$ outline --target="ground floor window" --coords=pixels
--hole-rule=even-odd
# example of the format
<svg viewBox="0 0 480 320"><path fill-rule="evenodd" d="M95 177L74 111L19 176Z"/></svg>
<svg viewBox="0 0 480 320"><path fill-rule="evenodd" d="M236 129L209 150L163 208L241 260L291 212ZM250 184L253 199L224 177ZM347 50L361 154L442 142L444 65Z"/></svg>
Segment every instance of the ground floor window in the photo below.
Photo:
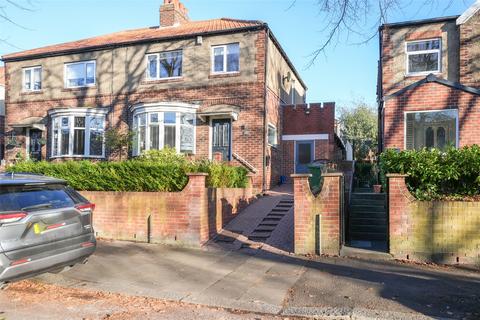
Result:
<svg viewBox="0 0 480 320"><path fill-rule="evenodd" d="M85 112L80 112L76 110L55 113L51 115L52 151L52 157L70 156L77 157L105 157L104 139L105 123L105 112L98 113L89 111Z"/></svg>
<svg viewBox="0 0 480 320"><path fill-rule="evenodd" d="M434 148L443 149L448 146L457 146L458 130L458 110L452 110L433 111L407 112L405 117L406 119L406 137L405 139L406 149L413 149L418 150L424 148Z"/></svg>
<svg viewBox="0 0 480 320"><path fill-rule="evenodd" d="M139 155L143 152L149 150L160 150L166 147L174 148L180 153L193 154L195 145L195 112L159 110L156 108L150 111L138 112L134 115L133 122L133 129L135 133L134 144L134 155Z"/></svg>

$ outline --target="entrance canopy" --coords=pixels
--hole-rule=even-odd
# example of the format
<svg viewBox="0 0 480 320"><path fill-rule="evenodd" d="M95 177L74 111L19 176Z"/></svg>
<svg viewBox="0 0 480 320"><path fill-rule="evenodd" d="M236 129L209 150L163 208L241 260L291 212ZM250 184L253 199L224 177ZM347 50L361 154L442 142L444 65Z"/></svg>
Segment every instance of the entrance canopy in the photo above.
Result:
<svg viewBox="0 0 480 320"><path fill-rule="evenodd" d="M221 104L219 105L215 105L203 107L197 114L199 116L202 121L206 121L207 118L213 116L217 117L230 118L235 121L239 119L238 118L240 112L240 108L241 107L232 105Z"/></svg>
<svg viewBox="0 0 480 320"><path fill-rule="evenodd" d="M37 129L43 131L47 130L46 129L45 119L41 117L28 117L10 125L11 127L16 128L28 128Z"/></svg>

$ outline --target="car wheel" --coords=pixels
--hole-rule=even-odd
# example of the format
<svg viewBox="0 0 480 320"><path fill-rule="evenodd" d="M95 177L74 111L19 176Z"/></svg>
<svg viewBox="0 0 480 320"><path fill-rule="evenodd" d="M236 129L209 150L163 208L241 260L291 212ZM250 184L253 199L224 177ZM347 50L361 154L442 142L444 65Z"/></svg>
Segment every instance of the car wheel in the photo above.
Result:
<svg viewBox="0 0 480 320"><path fill-rule="evenodd" d="M4 283L0 283L0 290L5 290L9 285L8 281L7 283L2 282Z"/></svg>

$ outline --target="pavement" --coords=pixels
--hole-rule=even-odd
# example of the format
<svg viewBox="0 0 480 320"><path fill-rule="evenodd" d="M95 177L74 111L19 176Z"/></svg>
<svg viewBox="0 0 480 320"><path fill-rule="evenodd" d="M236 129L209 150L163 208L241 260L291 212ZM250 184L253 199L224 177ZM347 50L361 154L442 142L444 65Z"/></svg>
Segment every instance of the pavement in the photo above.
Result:
<svg viewBox="0 0 480 320"><path fill-rule="evenodd" d="M261 242L255 241L259 226L272 214L272 209L289 206L280 204L290 200L291 194L288 188L271 193L247 208L225 228L225 233L202 249L195 249L125 242L99 241L98 248L87 265L79 265L62 274L45 274L35 279L37 285L54 286L35 290L37 297L43 297L45 292L67 290L51 299L45 298L41 308L58 306L61 297L76 299L80 296L93 296L92 300L102 313L118 314L129 302L109 303L102 294L158 299L146 304L155 307L160 301L182 304L181 312L168 305L160 308L164 316L131 313L142 309L142 302L133 302L140 307L125 312L123 319L141 318L166 319L200 318L213 319L294 319L291 317L311 317L322 319L480 319L480 271L443 266L409 264L391 260L338 257L305 257L293 255L293 210L283 210L268 233ZM28 284L21 283L0 293L0 319L42 319L34 309L20 309L17 304L12 305L12 295L20 301L31 291ZM51 313L48 319L80 319L89 317L70 317L60 313L58 317ZM202 306L220 308L215 312ZM80 310L78 305L71 310ZM198 306L198 311L192 305Z"/></svg>

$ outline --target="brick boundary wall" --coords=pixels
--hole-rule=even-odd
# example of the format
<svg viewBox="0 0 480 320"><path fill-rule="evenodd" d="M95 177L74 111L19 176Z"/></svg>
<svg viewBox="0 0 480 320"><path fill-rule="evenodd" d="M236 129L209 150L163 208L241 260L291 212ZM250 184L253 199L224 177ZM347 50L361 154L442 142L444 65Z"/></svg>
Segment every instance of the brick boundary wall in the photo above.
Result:
<svg viewBox="0 0 480 320"><path fill-rule="evenodd" d="M412 196L407 187L405 181L406 176L398 174L388 174L388 193L390 254L397 259L425 262L432 262L448 264L466 264L480 266L480 202L442 201L418 201Z"/></svg>
<svg viewBox="0 0 480 320"><path fill-rule="evenodd" d="M341 200L340 193L342 173L328 173L323 175L324 179L322 190L318 196L312 194L308 180L311 174L297 174L291 175L294 185L294 252L297 254L325 254L338 255L340 251L341 241Z"/></svg>
<svg viewBox="0 0 480 320"><path fill-rule="evenodd" d="M192 247L197 247L201 246L211 239L246 206L252 202L255 198L251 185L251 176L249 187L244 189L227 188L211 189L205 187L207 173L189 174L189 181L186 187L180 192L105 192L85 191L80 193L97 206L93 214L93 226L98 237L108 239L180 245Z"/></svg>

